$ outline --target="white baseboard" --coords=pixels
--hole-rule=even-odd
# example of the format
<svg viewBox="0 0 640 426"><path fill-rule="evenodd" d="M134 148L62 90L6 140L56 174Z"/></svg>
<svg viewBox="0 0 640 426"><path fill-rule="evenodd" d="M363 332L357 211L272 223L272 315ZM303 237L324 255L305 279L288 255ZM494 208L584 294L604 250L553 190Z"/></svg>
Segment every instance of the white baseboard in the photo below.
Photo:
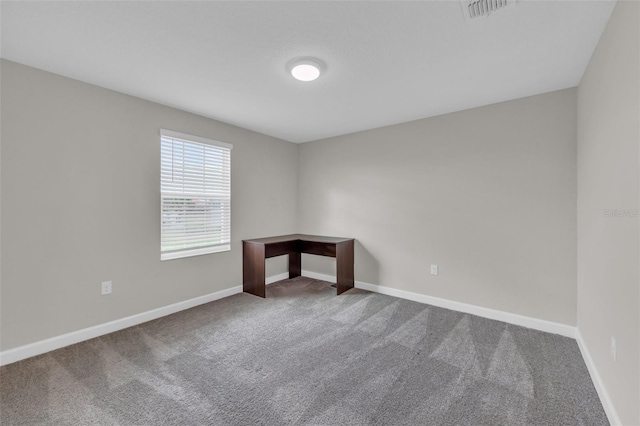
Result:
<svg viewBox="0 0 640 426"><path fill-rule="evenodd" d="M492 319L533 329L572 338L576 340L606 414L611 425L618 425L622 424L590 354L580 332L577 327L529 317L468 304L392 288L356 281L355 287L365 290L453 310ZM302 275L307 277L335 283L336 279L334 276L303 270Z"/></svg>
<svg viewBox="0 0 640 426"><path fill-rule="evenodd" d="M280 274L270 276L265 278L265 284L268 285L282 280L289 279L289 272L285 272Z"/></svg>
<svg viewBox="0 0 640 426"><path fill-rule="evenodd" d="M234 287L148 311L138 314L90 327L22 346L0 352L0 366L8 364L87 340L120 330L146 322L184 310L243 292L241 286Z"/></svg>
<svg viewBox="0 0 640 426"><path fill-rule="evenodd" d="M608 392L597 369L579 329L576 329L576 334L575 338L591 377L606 414L611 425L622 425L622 424Z"/></svg>
<svg viewBox="0 0 640 426"><path fill-rule="evenodd" d="M392 288L355 281L355 287L365 290L440 307L522 326L529 328L575 338L586 364L609 421L613 425L621 425L620 420L581 334L576 327L506 312ZM130 327L200 305L224 298L242 292L242 285L230 288L120 319L0 352L0 366L8 364L87 340ZM336 279L334 276L303 270L302 275L307 277L335 283ZM288 278L288 272L266 277L266 285Z"/></svg>
<svg viewBox="0 0 640 426"><path fill-rule="evenodd" d="M575 338L576 332L576 327L568 325L487 308L450 300L392 288L383 286L356 281L354 287L369 291L427 304L487 318L525 327L568 337ZM330 282L335 282L336 278L333 276L303 270L301 275Z"/></svg>
<svg viewBox="0 0 640 426"><path fill-rule="evenodd" d="M333 283L336 283L336 276L318 273L312 271L302 270L300 275L310 278L316 279Z"/></svg>
<svg viewBox="0 0 640 426"><path fill-rule="evenodd" d="M191 299L131 316L50 338L15 348L0 352L0 366L8 364L87 340L143 323L206 303L221 299L235 294L242 293L242 285L234 287ZM286 272L266 277L265 284L270 284L290 277Z"/></svg>
<svg viewBox="0 0 640 426"><path fill-rule="evenodd" d="M486 318L500 321L537 330L573 338L577 327L550 321L497 310L436 297L375 285L360 282L356 282L355 286L361 289L406 299L456 311L475 315Z"/></svg>

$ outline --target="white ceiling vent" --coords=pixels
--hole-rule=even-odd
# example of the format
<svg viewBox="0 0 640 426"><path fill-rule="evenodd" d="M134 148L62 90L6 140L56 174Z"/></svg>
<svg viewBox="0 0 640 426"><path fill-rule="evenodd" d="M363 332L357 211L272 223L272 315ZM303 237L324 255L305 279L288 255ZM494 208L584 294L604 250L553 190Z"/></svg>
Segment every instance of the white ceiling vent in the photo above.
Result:
<svg viewBox="0 0 640 426"><path fill-rule="evenodd" d="M468 21L481 17L487 17L493 13L501 10L507 7L515 5L516 0L461 0L461 3L465 20Z"/></svg>

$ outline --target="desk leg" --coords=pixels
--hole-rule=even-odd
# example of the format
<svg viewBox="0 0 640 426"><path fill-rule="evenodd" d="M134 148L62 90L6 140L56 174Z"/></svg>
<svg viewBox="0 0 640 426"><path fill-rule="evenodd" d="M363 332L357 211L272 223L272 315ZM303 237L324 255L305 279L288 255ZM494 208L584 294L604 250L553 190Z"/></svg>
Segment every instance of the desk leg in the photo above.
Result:
<svg viewBox="0 0 640 426"><path fill-rule="evenodd" d="M288 254L289 258L289 279L300 276L301 274L301 252L292 252Z"/></svg>
<svg viewBox="0 0 640 426"><path fill-rule="evenodd" d="M243 291L263 298L265 297L265 248L264 244L247 243L243 241Z"/></svg>
<svg viewBox="0 0 640 426"><path fill-rule="evenodd" d="M336 245L337 293L338 295L354 287L354 241L347 241Z"/></svg>

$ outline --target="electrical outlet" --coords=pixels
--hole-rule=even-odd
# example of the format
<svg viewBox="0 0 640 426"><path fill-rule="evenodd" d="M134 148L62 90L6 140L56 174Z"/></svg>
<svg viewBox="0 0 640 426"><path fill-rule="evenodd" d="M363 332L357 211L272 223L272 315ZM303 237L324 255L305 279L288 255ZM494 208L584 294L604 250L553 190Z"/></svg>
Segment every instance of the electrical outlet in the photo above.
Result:
<svg viewBox="0 0 640 426"><path fill-rule="evenodd" d="M106 281L101 283L101 289L102 293L100 294L104 295L111 294L112 292L112 282L110 281Z"/></svg>
<svg viewBox="0 0 640 426"><path fill-rule="evenodd" d="M616 362L617 354L617 350L615 337L612 336L611 339L610 355L613 361Z"/></svg>
<svg viewBox="0 0 640 426"><path fill-rule="evenodd" d="M430 269L431 271L431 275L438 275L438 265L431 265Z"/></svg>

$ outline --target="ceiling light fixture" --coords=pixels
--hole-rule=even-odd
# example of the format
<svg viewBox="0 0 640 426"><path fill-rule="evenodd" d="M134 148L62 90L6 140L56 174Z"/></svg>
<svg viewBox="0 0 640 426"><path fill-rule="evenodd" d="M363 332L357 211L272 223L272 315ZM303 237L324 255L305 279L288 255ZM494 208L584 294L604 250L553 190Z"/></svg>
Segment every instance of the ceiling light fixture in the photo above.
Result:
<svg viewBox="0 0 640 426"><path fill-rule="evenodd" d="M289 65L289 70L292 76L297 80L306 82L316 80L320 75L322 67L322 63L318 59L312 58L304 58L293 61Z"/></svg>

